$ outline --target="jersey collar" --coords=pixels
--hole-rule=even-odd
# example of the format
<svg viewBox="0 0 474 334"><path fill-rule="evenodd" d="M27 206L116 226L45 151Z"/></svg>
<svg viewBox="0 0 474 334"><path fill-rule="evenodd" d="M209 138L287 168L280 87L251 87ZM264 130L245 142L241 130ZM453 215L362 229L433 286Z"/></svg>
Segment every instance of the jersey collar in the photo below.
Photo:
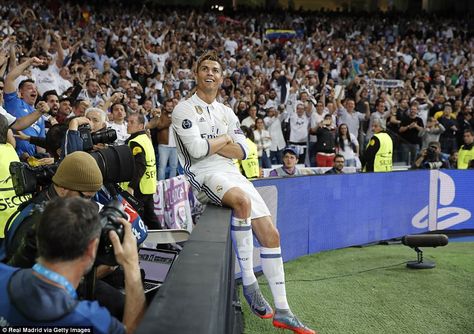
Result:
<svg viewBox="0 0 474 334"><path fill-rule="evenodd" d="M210 104L206 103L206 102L199 98L199 97L196 92L192 97L194 103L200 106L204 109L208 108L211 110L217 109L216 108L218 102L215 100Z"/></svg>

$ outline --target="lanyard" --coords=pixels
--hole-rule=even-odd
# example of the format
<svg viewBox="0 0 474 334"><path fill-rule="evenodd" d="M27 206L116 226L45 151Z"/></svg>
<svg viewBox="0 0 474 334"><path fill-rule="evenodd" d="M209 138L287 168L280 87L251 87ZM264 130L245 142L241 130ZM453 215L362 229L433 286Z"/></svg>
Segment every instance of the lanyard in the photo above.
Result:
<svg viewBox="0 0 474 334"><path fill-rule="evenodd" d="M60 285L66 289L66 290L72 298L77 299L77 295L76 291L69 281L64 277L61 275L46 268L42 265L38 263L33 266L33 270L37 272L37 273L54 282Z"/></svg>

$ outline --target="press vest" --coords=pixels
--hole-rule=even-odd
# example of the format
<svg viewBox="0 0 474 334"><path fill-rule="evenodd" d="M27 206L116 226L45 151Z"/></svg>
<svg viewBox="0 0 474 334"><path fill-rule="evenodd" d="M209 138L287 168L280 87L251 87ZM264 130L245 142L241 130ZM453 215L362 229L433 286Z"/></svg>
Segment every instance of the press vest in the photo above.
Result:
<svg viewBox="0 0 474 334"><path fill-rule="evenodd" d="M11 162L19 162L18 156L14 148L8 143L6 144L0 144L0 220L0 238L4 238L4 233L5 225L10 216L14 213L20 204L27 201L32 195L23 195L17 196L14 190L11 176L9 168Z"/></svg>
<svg viewBox="0 0 474 334"><path fill-rule="evenodd" d="M146 168L145 172L140 180L139 186L141 194L155 194L157 185L156 174L156 167L155 154L153 146L151 141L146 134L141 134L134 138L129 141L129 146L131 142L135 142L141 146L144 151L146 164Z"/></svg>
<svg viewBox="0 0 474 334"><path fill-rule="evenodd" d="M374 162L374 172L385 172L392 171L393 162L392 161L393 143L391 138L386 132L381 132L373 135L377 137L380 143L380 147L376 154Z"/></svg>
<svg viewBox="0 0 474 334"><path fill-rule="evenodd" d="M469 161L474 159L474 144L473 146L472 144L470 149L465 148L465 145L462 145L458 152L458 169L467 169L469 162Z"/></svg>
<svg viewBox="0 0 474 334"><path fill-rule="evenodd" d="M257 145L253 142L250 139L246 138L247 145L249 152L248 150L248 155L246 160L241 160L241 165L246 177L249 179L254 178L260 177L260 173L258 159L258 152Z"/></svg>

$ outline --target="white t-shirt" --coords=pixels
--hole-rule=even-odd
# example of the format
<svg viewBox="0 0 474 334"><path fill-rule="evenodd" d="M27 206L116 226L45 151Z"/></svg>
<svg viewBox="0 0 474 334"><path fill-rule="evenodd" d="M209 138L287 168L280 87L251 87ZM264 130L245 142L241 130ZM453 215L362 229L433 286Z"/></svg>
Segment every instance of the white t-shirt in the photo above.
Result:
<svg viewBox="0 0 474 334"><path fill-rule="evenodd" d="M69 81L59 76L58 79L58 85L57 92L60 96L68 89L74 85Z"/></svg>
<svg viewBox="0 0 474 334"><path fill-rule="evenodd" d="M10 114L1 106L0 107L0 114L4 116L5 116L6 120L7 118L8 123L8 127L9 127L16 121L16 117Z"/></svg>
<svg viewBox="0 0 474 334"><path fill-rule="evenodd" d="M131 136L127 133L127 123L125 122L121 123L123 124L118 124L114 122L107 122L107 127L114 129L116 131L117 137L116 142L115 140L114 145L124 145L126 140Z"/></svg>
<svg viewBox="0 0 474 334"><path fill-rule="evenodd" d="M38 68L32 68L31 72L33 80L34 80L38 90L39 94L42 95L47 91L52 90L56 90L57 93L60 94L59 89L59 70L56 65L57 64L53 64L48 67L48 69L43 71Z"/></svg>
<svg viewBox="0 0 474 334"><path fill-rule="evenodd" d="M230 55L233 56L235 55L235 51L236 51L238 47L238 43L233 40L226 40L224 43L224 49L225 51L229 51Z"/></svg>
<svg viewBox="0 0 474 334"><path fill-rule="evenodd" d="M325 115L329 113L329 111L326 107L320 115L318 112L314 111L311 113L310 120L310 127L313 128L314 128L324 120ZM317 140L317 136L315 135L310 135L310 142L316 142Z"/></svg>
<svg viewBox="0 0 474 334"><path fill-rule="evenodd" d="M170 53L166 52L161 54L157 54L152 52L148 52L148 57L153 63L157 68L160 73L162 73L164 72L164 68L167 58L168 60L169 54Z"/></svg>
<svg viewBox="0 0 474 334"><path fill-rule="evenodd" d="M290 136L289 140L290 142L299 143L306 143L307 138L308 134L308 125L309 121L308 117L304 114L304 115L300 117L295 113L293 113L290 117Z"/></svg>
<svg viewBox="0 0 474 334"><path fill-rule="evenodd" d="M255 118L254 120L251 116L247 116L246 118L242 120L242 126L245 126L249 128L254 128L255 124Z"/></svg>

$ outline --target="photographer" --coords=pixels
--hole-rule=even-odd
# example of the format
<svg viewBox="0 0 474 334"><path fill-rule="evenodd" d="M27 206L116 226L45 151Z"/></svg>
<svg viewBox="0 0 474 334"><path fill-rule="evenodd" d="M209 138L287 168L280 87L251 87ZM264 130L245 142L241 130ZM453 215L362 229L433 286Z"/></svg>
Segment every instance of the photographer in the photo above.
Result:
<svg viewBox="0 0 474 334"><path fill-rule="evenodd" d="M62 144L61 154L61 158L63 158L67 155L73 152L78 151L84 151L84 144L80 134L79 129L82 126L90 126L91 122L88 118L84 117L75 117L70 120L68 124L68 129L65 135L65 138Z"/></svg>
<svg viewBox="0 0 474 334"><path fill-rule="evenodd" d="M102 173L96 161L90 154L79 151L68 155L63 159L52 178L52 183L27 202L22 204L6 223L6 233L3 248L4 256L0 253L0 260L16 267L28 268L32 266L37 256L36 227L40 217L40 210L48 201L56 201L60 198L80 197L90 199L100 190L103 183ZM119 292L98 279L95 291L98 300L115 316L119 317L123 311L123 297ZM100 270L105 275L112 271L106 271ZM95 203L97 212L99 207ZM137 229L134 224L133 229Z"/></svg>
<svg viewBox="0 0 474 334"><path fill-rule="evenodd" d="M433 141L429 143L427 148L422 150L420 154L416 159L412 168L415 169L433 169L448 168L448 163L441 158L441 147L439 142Z"/></svg>
<svg viewBox="0 0 474 334"><path fill-rule="evenodd" d="M101 171L93 157L87 153L78 151L66 156L59 166L54 176L50 185L35 196L29 201L19 207L17 214L13 215L6 224L6 254L9 265L21 267L31 267L37 255L37 250L35 236L35 226L39 218L39 212L34 210L36 206L40 206L51 200L57 200L58 198L75 197L92 198L101 187L103 182Z"/></svg>
<svg viewBox="0 0 474 334"><path fill-rule="evenodd" d="M69 123L68 130L62 148L63 156L71 153L75 151L95 151L106 148L107 144L114 142L117 137L115 130L106 128L106 115L104 111L98 108L88 108L86 111L86 117L80 117L72 118Z"/></svg>
<svg viewBox="0 0 474 334"><path fill-rule="evenodd" d="M124 315L122 324L105 309L95 302L77 300L76 289L84 275L90 271L95 261L101 228L96 206L89 200L77 198L62 198L48 203L36 227L38 247L38 261L32 269L18 269L0 264L0 317L8 325L88 326L95 333L130 333L135 330L145 310L145 298L142 286L136 243L129 224L122 219L117 220L124 226L124 235L122 245L115 231L110 231L108 235L112 243L116 260L124 268L126 301Z"/></svg>

